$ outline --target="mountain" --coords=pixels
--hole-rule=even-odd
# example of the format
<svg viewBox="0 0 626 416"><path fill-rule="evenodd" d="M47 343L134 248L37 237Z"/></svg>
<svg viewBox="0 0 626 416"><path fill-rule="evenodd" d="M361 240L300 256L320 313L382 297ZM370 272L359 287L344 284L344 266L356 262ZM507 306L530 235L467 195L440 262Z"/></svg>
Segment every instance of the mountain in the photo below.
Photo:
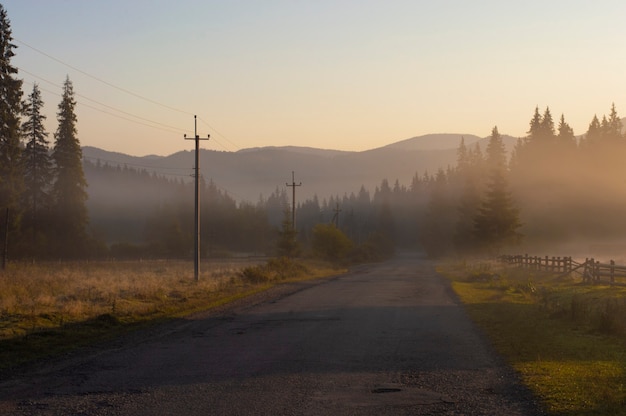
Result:
<svg viewBox="0 0 626 416"><path fill-rule="evenodd" d="M447 134L429 134L404 140L384 146L384 148L389 148L414 151L415 150L430 150L455 149L459 147L462 138L464 138L467 146L482 140L480 137L473 135Z"/></svg>
<svg viewBox="0 0 626 416"><path fill-rule="evenodd" d="M296 190L300 201L317 195L320 199L336 195L357 193L363 185L371 194L384 178L392 185L397 180L401 186L409 186L416 172L421 176L426 172L433 175L439 169L456 165L456 152L463 136L468 147L477 142L484 150L488 139L472 135L450 134L436 134L416 137L371 150L354 152L291 146L254 148L231 152L200 150L201 173L206 180L211 180L220 188L239 201L257 202L261 196L267 197L277 189L284 189L294 173L296 182L303 185ZM194 162L194 151L183 151L167 156L153 156L137 157L90 147L83 147L83 156L92 162L122 167L126 166L171 178L192 180ZM116 193L132 196L133 191L118 189L118 184L108 190L106 179L87 176L91 204L98 204L99 195L105 195L109 198ZM508 150L512 148L517 139L503 135Z"/></svg>

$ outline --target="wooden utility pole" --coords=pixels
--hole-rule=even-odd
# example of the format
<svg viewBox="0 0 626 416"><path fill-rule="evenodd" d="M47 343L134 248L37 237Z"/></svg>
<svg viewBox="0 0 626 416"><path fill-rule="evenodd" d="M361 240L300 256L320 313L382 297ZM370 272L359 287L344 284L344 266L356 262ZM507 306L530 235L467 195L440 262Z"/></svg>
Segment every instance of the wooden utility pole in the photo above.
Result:
<svg viewBox="0 0 626 416"><path fill-rule="evenodd" d="M296 184L295 181L295 175L293 170L292 172L292 184L287 183L286 186L291 187L292 187L292 228L295 232L296 228L296 217L295 192L297 186L302 186L302 183Z"/></svg>
<svg viewBox="0 0 626 416"><path fill-rule="evenodd" d="M195 166L194 170L195 184L195 221L194 255L194 280L197 282L199 278L200 250L200 209L199 186L199 140L209 140L210 136L209 134L206 139L201 139L197 133L197 118L194 114L194 138L187 138L186 133L184 136L185 140L195 140Z"/></svg>
<svg viewBox="0 0 626 416"><path fill-rule="evenodd" d="M339 214L342 210L339 208L339 204L337 201L336 205L336 209L335 207L334 212L333 221L332 221L337 229L339 228Z"/></svg>

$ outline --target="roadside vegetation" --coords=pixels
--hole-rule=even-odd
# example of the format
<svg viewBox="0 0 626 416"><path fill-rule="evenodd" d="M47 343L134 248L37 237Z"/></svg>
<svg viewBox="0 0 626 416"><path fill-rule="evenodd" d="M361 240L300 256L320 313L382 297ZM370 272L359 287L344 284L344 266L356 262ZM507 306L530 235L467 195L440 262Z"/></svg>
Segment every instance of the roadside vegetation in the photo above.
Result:
<svg viewBox="0 0 626 416"><path fill-rule="evenodd" d="M505 268L489 263L448 263L439 270L451 279L453 287L472 318L486 333L499 353L518 371L524 382L542 401L548 414L563 416L626 415L626 286L589 285L576 278L534 273L527 270Z"/></svg>
<svg viewBox="0 0 626 416"><path fill-rule="evenodd" d="M267 289L280 283L324 277L340 273L345 270L323 262L311 260L293 260L285 259L270 259L265 265L259 260L255 262L212 262L203 264L199 282L194 282L192 263L182 261L82 262L25 264L12 262L5 272L0 273L0 371L40 358L49 357L70 349L115 337L134 329L212 308Z"/></svg>

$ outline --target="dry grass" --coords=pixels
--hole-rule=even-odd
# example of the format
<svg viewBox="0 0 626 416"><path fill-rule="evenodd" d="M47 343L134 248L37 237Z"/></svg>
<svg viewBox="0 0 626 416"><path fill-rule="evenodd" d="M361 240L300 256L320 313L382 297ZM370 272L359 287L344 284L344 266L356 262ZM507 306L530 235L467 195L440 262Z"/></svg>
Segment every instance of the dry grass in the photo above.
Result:
<svg viewBox="0 0 626 416"><path fill-rule="evenodd" d="M194 282L192 262L178 261L106 262L15 264L0 274L0 377L11 372L11 368L39 359L50 357L78 347L114 337L143 325L179 317L226 303L266 289L281 282L312 279L336 274L341 271L323 264L294 262L286 259L275 259L261 265L262 261L246 261L206 262L201 264L199 282Z"/></svg>
<svg viewBox="0 0 626 416"><path fill-rule="evenodd" d="M191 309L207 299L208 295L224 292L228 287L238 286L240 272L251 262L214 262L201 265L201 273L197 284L193 278L193 265L188 262L176 261L146 261L138 262L41 263L37 264L11 264L6 271L0 274L0 340L27 334L40 329L61 326L65 324L89 320L108 313L123 321L135 320L164 311L170 313Z"/></svg>

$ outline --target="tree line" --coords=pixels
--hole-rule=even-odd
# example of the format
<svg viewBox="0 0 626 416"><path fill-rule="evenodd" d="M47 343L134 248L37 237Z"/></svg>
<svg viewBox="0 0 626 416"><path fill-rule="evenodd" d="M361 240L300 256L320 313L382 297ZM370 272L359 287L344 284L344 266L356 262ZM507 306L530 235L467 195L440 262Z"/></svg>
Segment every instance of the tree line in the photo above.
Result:
<svg viewBox="0 0 626 416"><path fill-rule="evenodd" d="M46 117L42 112L43 104L39 87L35 82L30 94L23 100L23 81L17 78L18 69L10 62L15 53L10 23L4 7L0 4L0 85L2 93L0 103L0 205L3 209L5 241L10 239L12 252L19 256L51 255L66 257L81 257L88 252L92 242L86 230L88 215L85 205L87 184L83 175L81 150L77 135L74 91L69 76L64 82L57 114L58 126L51 145L43 123Z"/></svg>

